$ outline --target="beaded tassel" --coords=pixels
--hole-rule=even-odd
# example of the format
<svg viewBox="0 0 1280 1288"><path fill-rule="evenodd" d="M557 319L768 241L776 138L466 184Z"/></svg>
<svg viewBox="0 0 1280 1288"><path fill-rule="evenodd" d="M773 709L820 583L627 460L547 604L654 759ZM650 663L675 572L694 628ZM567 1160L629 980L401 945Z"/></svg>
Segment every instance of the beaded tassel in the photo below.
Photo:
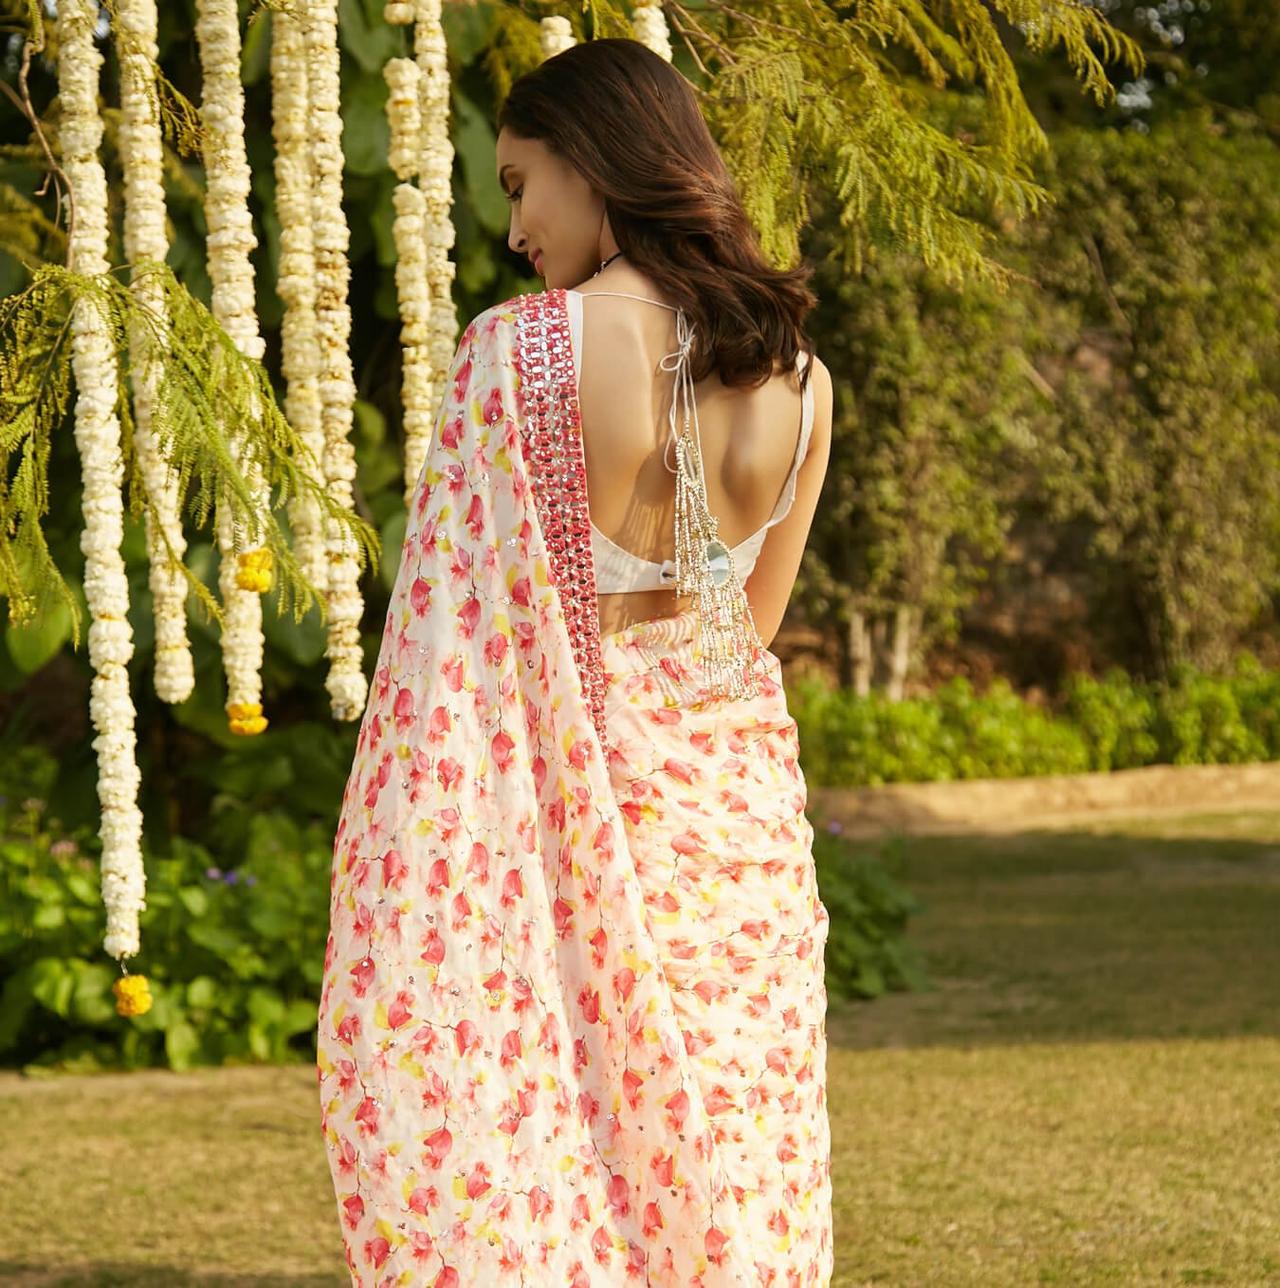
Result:
<svg viewBox="0 0 1280 1288"><path fill-rule="evenodd" d="M733 698L756 694L760 677L756 665L763 647L730 550L718 535L718 521L707 505L705 477L697 429L696 409L689 366L694 330L681 309L677 313L678 351L663 358L661 368L677 372L670 419L676 456L675 543L675 587L678 594L695 596L697 628L695 655L703 671L708 692ZM684 396L683 428L676 426L676 400Z"/></svg>

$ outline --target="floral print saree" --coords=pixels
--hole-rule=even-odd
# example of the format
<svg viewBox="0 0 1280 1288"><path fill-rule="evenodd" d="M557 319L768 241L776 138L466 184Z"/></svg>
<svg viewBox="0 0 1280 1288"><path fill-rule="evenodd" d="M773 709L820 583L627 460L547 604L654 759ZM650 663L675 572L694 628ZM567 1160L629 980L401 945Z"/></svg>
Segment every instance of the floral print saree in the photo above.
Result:
<svg viewBox="0 0 1280 1288"><path fill-rule="evenodd" d="M500 303L468 324L454 357L414 498L368 702L337 826L317 1042L321 1122L348 1268L357 1288L485 1288L503 1284L576 1288L796 1288L830 1283L832 1256L823 961L828 915L818 896L794 722L788 715L776 656L762 649L757 694L729 700L700 691L693 614L646 621L600 639L565 292L553 289Z"/></svg>

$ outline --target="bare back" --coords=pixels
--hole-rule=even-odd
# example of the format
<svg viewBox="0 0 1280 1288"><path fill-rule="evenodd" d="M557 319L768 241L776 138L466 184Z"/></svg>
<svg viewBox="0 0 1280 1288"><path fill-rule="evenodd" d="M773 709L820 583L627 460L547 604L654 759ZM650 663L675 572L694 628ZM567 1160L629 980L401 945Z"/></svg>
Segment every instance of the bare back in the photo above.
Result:
<svg viewBox="0 0 1280 1288"><path fill-rule="evenodd" d="M608 539L642 559L660 562L673 556L674 484L668 440L673 375L659 364L676 346L676 313L666 308L614 295L592 300L592 282L583 285L579 394L591 521ZM797 456L803 413L798 371L779 370L758 389L726 387L715 372L693 386L708 502L726 545L735 546L769 521ZM829 373L815 359L813 428L796 480L795 500L785 518L770 528L746 587L761 638L768 646L785 609L811 523L829 452L831 406ZM644 589L598 596L602 636L638 621L669 615L692 604L668 589ZM660 301L661 296L635 273L620 289Z"/></svg>

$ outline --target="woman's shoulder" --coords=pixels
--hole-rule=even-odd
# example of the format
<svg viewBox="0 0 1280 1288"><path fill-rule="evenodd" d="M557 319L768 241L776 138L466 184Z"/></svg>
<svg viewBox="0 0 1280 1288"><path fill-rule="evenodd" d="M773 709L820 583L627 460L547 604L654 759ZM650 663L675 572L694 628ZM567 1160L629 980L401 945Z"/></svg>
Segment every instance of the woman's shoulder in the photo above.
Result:
<svg viewBox="0 0 1280 1288"><path fill-rule="evenodd" d="M528 307L534 297L554 297L559 293L557 289L546 289L538 291L518 293L486 308L474 316L465 328L466 332L481 331L492 332L499 324L513 322L521 309Z"/></svg>

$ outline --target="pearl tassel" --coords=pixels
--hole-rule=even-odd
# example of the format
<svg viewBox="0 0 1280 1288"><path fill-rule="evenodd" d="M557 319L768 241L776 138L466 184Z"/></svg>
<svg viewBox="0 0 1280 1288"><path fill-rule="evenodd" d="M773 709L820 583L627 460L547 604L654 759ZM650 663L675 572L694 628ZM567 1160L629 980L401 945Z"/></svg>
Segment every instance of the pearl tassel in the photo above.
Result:
<svg viewBox="0 0 1280 1288"><path fill-rule="evenodd" d="M89 633L89 655L93 673L90 709L99 768L97 788L101 811L101 886L106 915L105 951L122 962L140 951L139 915L145 904L145 874L141 852L142 816L137 804L140 777L136 761L135 711L130 692L127 665L134 651L128 618L128 584L120 548L123 534L121 429L115 410L119 376L112 336L95 302L80 298L73 307L70 330L75 385L74 432L82 467L86 596L93 621ZM98 109L98 81L102 58L92 39L98 16L98 0L60 0L58 64L62 161L75 203L75 225L69 246L69 268L88 277L107 273L107 182L97 155L104 127Z"/></svg>
<svg viewBox="0 0 1280 1288"><path fill-rule="evenodd" d="M679 596L694 596L697 616L696 658L705 672L707 691L735 699L757 693L760 676L757 666L763 647L730 550L719 537L717 520L708 507L690 364L695 330L682 309L677 312L678 349L661 360L662 369L676 372L669 420L676 455L675 542L675 590ZM677 428L676 403L684 398L683 428Z"/></svg>

